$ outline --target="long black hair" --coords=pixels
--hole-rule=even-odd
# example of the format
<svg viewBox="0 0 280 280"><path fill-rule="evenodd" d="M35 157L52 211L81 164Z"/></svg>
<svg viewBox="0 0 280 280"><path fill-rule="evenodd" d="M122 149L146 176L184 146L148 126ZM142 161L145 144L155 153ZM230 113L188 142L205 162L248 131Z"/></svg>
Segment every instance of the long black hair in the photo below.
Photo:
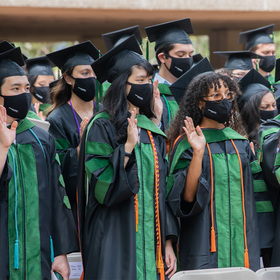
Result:
<svg viewBox="0 0 280 280"><path fill-rule="evenodd" d="M153 76L153 68L151 64L147 61L148 62L142 62L138 64L134 65L129 69L125 71L114 80L108 89L104 97L103 102L103 109L109 114L118 134L119 138L123 140L127 138L127 125L123 125L127 123L127 118L131 115L128 111L128 106L126 88L128 78L131 76L134 67L146 70L148 76Z"/></svg>
<svg viewBox="0 0 280 280"><path fill-rule="evenodd" d="M243 123L243 125L246 131L249 141L254 143L255 150L259 149L258 134L258 128L261 123L260 116L260 106L262 99L266 94L270 93L270 90L264 90L257 93L250 97L250 99L246 102L241 111L241 115Z"/></svg>
<svg viewBox="0 0 280 280"><path fill-rule="evenodd" d="M231 91L235 92L237 96L241 94L237 83L229 77L215 72L209 73L204 73L197 76L192 80L187 89L179 105L179 110L174 120L173 121L167 134L170 140L171 145L179 135L183 134L183 129L185 117L188 116L192 118L195 127L201 123L202 119L202 112L199 106L199 101L201 100L209 94L209 89L212 88L221 88L220 80L223 82L224 86L228 88ZM230 112L229 119L225 121L224 125L229 126L236 130L240 130L240 124L237 113L238 108L236 98L235 98Z"/></svg>

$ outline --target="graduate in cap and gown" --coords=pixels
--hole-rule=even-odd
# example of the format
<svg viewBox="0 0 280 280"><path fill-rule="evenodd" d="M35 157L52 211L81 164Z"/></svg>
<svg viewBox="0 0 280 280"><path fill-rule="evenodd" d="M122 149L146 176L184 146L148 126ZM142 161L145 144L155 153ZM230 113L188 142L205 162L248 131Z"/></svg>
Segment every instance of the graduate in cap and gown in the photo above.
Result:
<svg viewBox="0 0 280 280"><path fill-rule="evenodd" d="M170 88L179 104L179 110L172 124L168 133L172 149L169 165L169 175L167 181L167 201L176 216L180 218L179 257L181 270L232 267L245 267L255 270L259 269L259 237L253 186L253 174L258 173L260 168L250 148L249 141L230 128L236 120L232 117L235 113L237 107L236 96L240 94L237 83L227 76L212 72L212 68L207 59L205 58L179 78Z"/></svg>
<svg viewBox="0 0 280 280"><path fill-rule="evenodd" d="M80 146L80 138L88 121L98 110L101 105L94 101L96 94L96 77L91 65L99 56L99 52L96 48L90 41L87 41L46 55L55 65L61 69L62 76L52 89L52 106L49 111L47 120L50 124L49 132L54 136L56 142L56 146L61 162L62 173L65 181L67 194L68 194L76 224L77 224L77 212L76 191L78 168L78 153Z"/></svg>
<svg viewBox="0 0 280 280"><path fill-rule="evenodd" d="M99 113L90 121L84 134L81 149L81 183L79 180L79 225L84 271L84 279L169 279L176 271L176 260L171 243L176 242L178 231L177 220L166 205L166 183L167 167L165 135L158 126L161 118L162 106L157 84L152 84L153 67L143 56L136 38L132 36L112 49L94 62L92 66L100 82L108 80L111 84L103 100L103 111Z"/></svg>
<svg viewBox="0 0 280 280"><path fill-rule="evenodd" d="M156 57L159 67L159 72L155 74L154 79L159 81L159 89L161 94L161 98L163 102L163 110L161 128L165 132L170 125L171 120L175 115L178 109L178 105L175 100L170 91L169 86L173 83L184 73L191 68L194 62L192 56L194 51L192 43L188 35L193 33L191 21L189 18L173 21L147 27L145 29L150 42L155 42L155 47Z"/></svg>
<svg viewBox="0 0 280 280"><path fill-rule="evenodd" d="M273 37L274 24L246 31L240 33L239 38L239 44L246 44L246 49L251 51L263 57L260 59L253 59L253 65L256 70L272 84L276 83L275 82L274 77L270 73L275 67L276 57L275 59L276 48Z"/></svg>
<svg viewBox="0 0 280 280"><path fill-rule="evenodd" d="M274 243L271 264L271 266L280 266L280 225L279 221L280 217L280 203L279 205L280 195L279 191L280 185L280 168L280 158L279 151L280 143L279 145L280 127L280 115L277 115L274 119L269 119L261 124L259 130L259 138L261 154L261 164L268 186L270 186L274 194L273 200L273 204L276 214L276 230ZM280 59L277 59L276 64L275 80L278 81L280 80Z"/></svg>
<svg viewBox="0 0 280 280"><path fill-rule="evenodd" d="M0 82L1 86L0 101L0 209L0 247L1 251L0 274L0 279L51 279L51 269L58 272L67 280L71 272L65 255L79 249L77 235L69 201L65 189L56 152L54 139L49 133L30 122L26 117L31 101L31 95L29 91L29 82L21 67L24 63L20 48L15 48L0 54Z"/></svg>
<svg viewBox="0 0 280 280"><path fill-rule="evenodd" d="M39 104L38 112L37 113L40 117L45 119L47 113L47 109L51 106L50 89L49 84L54 81L54 75L52 70L52 66L50 60L45 56L41 56L43 57L38 57L25 60L26 65L27 75L30 85L30 91L32 95L32 99L31 102L35 108L35 104Z"/></svg>
<svg viewBox="0 0 280 280"><path fill-rule="evenodd" d="M1 42L0 43L0 53L7 52L5 51L11 50L15 48L15 45L12 43L5 40ZM28 117L34 119L41 120L41 119L36 113L36 111L33 105L31 103L29 109L27 116ZM24 55L22 54L23 59L25 62L28 58Z"/></svg>
<svg viewBox="0 0 280 280"><path fill-rule="evenodd" d="M130 27L114 31L107 33L102 34L102 37L104 41L106 48L107 51L111 50L114 47L121 43L132 35L134 35L136 38L140 46L142 43L142 38L139 25L135 25L135 26ZM101 101L106 93L106 92L110 85L109 81L105 81L102 83L100 94Z"/></svg>
<svg viewBox="0 0 280 280"><path fill-rule="evenodd" d="M252 68L253 70L253 64L251 59L256 58L262 58L261 56L249 51L215 51L217 52L213 52L213 53L227 58L226 63L225 61L224 69L227 69L229 75L238 79L239 80L245 76Z"/></svg>
<svg viewBox="0 0 280 280"><path fill-rule="evenodd" d="M253 69L240 80L240 89L243 93L241 97L239 98L238 103L243 124L246 131L248 140L253 143L256 157L262 165L262 156L260 152L260 145L258 136L258 132L260 125L270 119L272 119L277 116L278 112L275 97L271 90L271 86L267 79L266 79L259 73ZM268 181L265 182L262 177L264 175L260 175L257 181L254 182L254 188L259 228L261 254L263 261L265 267L270 266L271 260L271 255L275 233L275 226L276 222L275 217L275 195L273 190Z"/></svg>

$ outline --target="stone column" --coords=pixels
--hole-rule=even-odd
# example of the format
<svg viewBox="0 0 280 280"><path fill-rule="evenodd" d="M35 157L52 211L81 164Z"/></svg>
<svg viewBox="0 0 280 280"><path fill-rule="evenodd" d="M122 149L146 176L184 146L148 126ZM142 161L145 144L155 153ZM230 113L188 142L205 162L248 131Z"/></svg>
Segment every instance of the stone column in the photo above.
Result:
<svg viewBox="0 0 280 280"><path fill-rule="evenodd" d="M232 29L212 29L209 34L210 41L209 39L210 47L209 45L210 52L210 60L212 65L214 69L221 68L223 67L226 60L222 57L212 53L215 51L234 51L243 50L243 45L242 45L238 43L239 37L239 33L243 31L242 30Z"/></svg>

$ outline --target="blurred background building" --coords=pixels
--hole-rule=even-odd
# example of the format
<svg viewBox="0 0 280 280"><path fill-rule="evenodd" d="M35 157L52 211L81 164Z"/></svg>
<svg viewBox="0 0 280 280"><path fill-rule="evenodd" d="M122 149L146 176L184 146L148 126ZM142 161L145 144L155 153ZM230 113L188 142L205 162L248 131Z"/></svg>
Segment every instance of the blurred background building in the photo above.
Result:
<svg viewBox="0 0 280 280"><path fill-rule="evenodd" d="M91 40L101 51L105 53L105 46L100 34L139 24L141 28L143 39L145 36L144 27L168 21L189 17L193 23L194 36L190 36L194 43L195 52L208 57L215 68L222 67L224 63L224 59L211 53L215 51L222 50L242 50L245 46L237 44L240 31L251 29L270 24L275 23L275 30L280 30L280 6L278 1L266 0L158 0L141 0L135 1L125 0L24 0L0 0L0 40L8 40L21 46L25 55L31 57L40 55L71 44L77 41ZM280 57L280 32L275 32L275 40L278 49L276 57ZM154 58L153 47L150 44L150 58ZM144 49L146 47L144 38Z"/></svg>

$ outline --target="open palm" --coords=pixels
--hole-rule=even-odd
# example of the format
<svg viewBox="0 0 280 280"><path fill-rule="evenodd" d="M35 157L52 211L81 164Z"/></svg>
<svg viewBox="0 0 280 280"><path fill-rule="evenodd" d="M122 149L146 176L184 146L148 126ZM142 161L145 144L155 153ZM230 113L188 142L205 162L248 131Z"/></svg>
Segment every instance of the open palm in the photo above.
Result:
<svg viewBox="0 0 280 280"><path fill-rule="evenodd" d="M7 128L7 118L6 109L2 106L0 106L0 146L4 148L8 149L15 139L16 133L17 122L16 121L12 123L11 129Z"/></svg>
<svg viewBox="0 0 280 280"><path fill-rule="evenodd" d="M192 118L188 117L187 116L185 121L184 119L185 127L184 125L183 129L187 137L188 141L195 152L196 151L203 152L206 144L206 140L199 126L198 125L195 129Z"/></svg>

